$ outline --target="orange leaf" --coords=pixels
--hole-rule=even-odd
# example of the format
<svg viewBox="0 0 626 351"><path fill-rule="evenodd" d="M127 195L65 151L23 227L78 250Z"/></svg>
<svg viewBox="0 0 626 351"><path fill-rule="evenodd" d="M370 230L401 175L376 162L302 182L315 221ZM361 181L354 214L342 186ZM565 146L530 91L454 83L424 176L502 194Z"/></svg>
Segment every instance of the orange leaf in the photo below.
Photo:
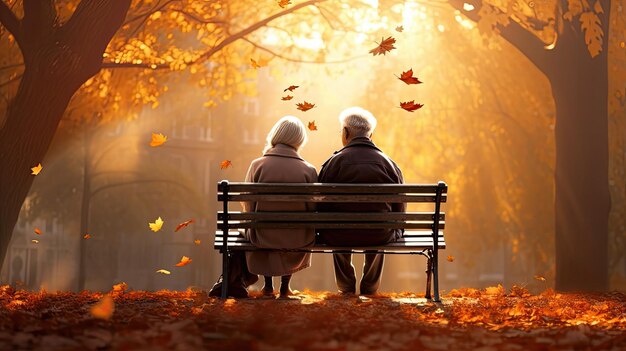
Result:
<svg viewBox="0 0 626 351"><path fill-rule="evenodd" d="M400 77L398 77L398 79L404 82L408 85L415 84L419 84L424 83L418 80L418 78L413 76L413 72L411 68L407 71L402 73Z"/></svg>
<svg viewBox="0 0 626 351"><path fill-rule="evenodd" d="M91 235L87 233L88 234L86 234L82 237L85 239L90 239L91 237Z"/></svg>
<svg viewBox="0 0 626 351"><path fill-rule="evenodd" d="M266 67L267 65L267 60L259 59L259 61L257 61L251 58L250 60L251 62L251 66L256 69L259 68Z"/></svg>
<svg viewBox="0 0 626 351"><path fill-rule="evenodd" d="M539 281L546 281L546 278L540 275L535 275L534 278L535 279Z"/></svg>
<svg viewBox="0 0 626 351"><path fill-rule="evenodd" d="M176 229L175 227L175 232L176 232L192 223L194 223L194 219L190 219L177 225Z"/></svg>
<svg viewBox="0 0 626 351"><path fill-rule="evenodd" d="M164 144L167 140L167 136L165 136L161 133L152 133L152 137L151 141L149 145L153 147L156 147Z"/></svg>
<svg viewBox="0 0 626 351"><path fill-rule="evenodd" d="M402 25L397 26L395 29L397 32L403 32L404 29Z"/></svg>
<svg viewBox="0 0 626 351"><path fill-rule="evenodd" d="M40 235L42 235L42 231L38 228L35 228L34 230L35 234Z"/></svg>
<svg viewBox="0 0 626 351"><path fill-rule="evenodd" d="M97 303L91 307L91 315L96 318L103 319L107 320L110 319L114 312L115 308L114 302L112 296L106 295Z"/></svg>
<svg viewBox="0 0 626 351"><path fill-rule="evenodd" d="M186 256L182 256L182 257L179 263L178 263L174 266L180 267L184 266L192 262L192 261L193 260Z"/></svg>
<svg viewBox="0 0 626 351"><path fill-rule="evenodd" d="M412 101L405 102L401 102L400 105L401 108L409 112L413 112L423 107L423 104L415 103L413 99Z"/></svg>
<svg viewBox="0 0 626 351"><path fill-rule="evenodd" d="M389 37L386 39L383 38L377 47L369 51L370 54L371 52L374 56L379 55L385 55L385 54L393 49L397 48L393 45L396 41L393 37Z"/></svg>
<svg viewBox="0 0 626 351"><path fill-rule="evenodd" d="M31 168L32 173L30 174L34 175L38 175L41 172L42 168L42 166L40 162L37 166Z"/></svg>
<svg viewBox="0 0 626 351"><path fill-rule="evenodd" d="M201 240L200 239L196 239L195 241L194 239L194 244L199 245L201 244Z"/></svg>
<svg viewBox="0 0 626 351"><path fill-rule="evenodd" d="M308 128L310 131L314 131L318 130L317 127L315 123L315 121L310 121L312 122L308 122Z"/></svg>
<svg viewBox="0 0 626 351"><path fill-rule="evenodd" d="M286 96L281 98L281 100L286 101L290 100L294 97L290 95L288 95Z"/></svg>
<svg viewBox="0 0 626 351"><path fill-rule="evenodd" d="M455 257L451 255L448 255L447 257L447 261L452 262L454 261Z"/></svg>
<svg viewBox="0 0 626 351"><path fill-rule="evenodd" d="M278 4L281 8L285 8L286 6L291 4L291 1L289 0L279 0L278 3Z"/></svg>
<svg viewBox="0 0 626 351"><path fill-rule="evenodd" d="M309 103L305 101L304 102L296 104L298 110L300 110L304 112L309 110L316 106L313 104Z"/></svg>
<svg viewBox="0 0 626 351"><path fill-rule="evenodd" d="M121 282L121 283L113 285L113 292L117 292L121 293L125 292L128 288L128 287L127 283L123 282Z"/></svg>
<svg viewBox="0 0 626 351"><path fill-rule="evenodd" d="M299 87L299 86L292 85L287 88L283 90L285 91L283 92L289 91L293 92L293 91Z"/></svg>
<svg viewBox="0 0 626 351"><path fill-rule="evenodd" d="M223 169L227 169L228 167L232 166L232 162L229 160L224 160L220 163L220 167L223 171Z"/></svg>

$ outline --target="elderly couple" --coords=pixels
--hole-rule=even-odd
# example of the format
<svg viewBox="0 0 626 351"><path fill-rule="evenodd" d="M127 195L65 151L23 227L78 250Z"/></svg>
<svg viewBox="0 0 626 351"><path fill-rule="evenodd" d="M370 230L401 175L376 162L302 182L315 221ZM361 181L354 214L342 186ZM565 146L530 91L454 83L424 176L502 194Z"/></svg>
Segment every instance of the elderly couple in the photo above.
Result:
<svg viewBox="0 0 626 351"><path fill-rule="evenodd" d="M324 163L318 177L315 167L301 158L298 152L307 141L306 129L300 119L290 116L282 117L269 132L263 156L252 161L246 177L247 182L279 183L403 183L402 173L398 166L373 143L371 138L377 122L371 113L359 107L352 107L343 111L339 117L342 128L342 142L345 146ZM229 275L229 295L236 297L248 297L247 287L258 280L257 275L264 275L263 296L274 297L273 276L281 276L280 298L290 298L293 294L289 284L292 274L310 266L311 253L254 251L245 254L238 252L232 254ZM264 229L244 233L254 245L267 248L296 248L311 245L315 240L334 246L373 246L391 242L402 236L402 229L367 229L317 230L318 237L313 229ZM405 211L405 204L367 203L320 203L316 205L308 203L303 205L302 210L361 212ZM333 254L336 283L340 294L356 294L356 278L351 254ZM375 295L378 289L383 267L383 254L366 253L363 275L360 284L360 295ZM293 210L293 203L243 203L244 211L270 211ZM219 296L221 292L221 281L210 292L210 296Z"/></svg>

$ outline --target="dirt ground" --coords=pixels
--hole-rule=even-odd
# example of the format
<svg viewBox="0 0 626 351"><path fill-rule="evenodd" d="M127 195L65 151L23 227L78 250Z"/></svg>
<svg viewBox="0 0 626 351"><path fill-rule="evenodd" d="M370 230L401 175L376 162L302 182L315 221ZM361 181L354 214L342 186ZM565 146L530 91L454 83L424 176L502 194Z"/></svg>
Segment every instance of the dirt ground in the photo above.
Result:
<svg viewBox="0 0 626 351"><path fill-rule="evenodd" d="M6 286L0 288L0 350L264 350L475 350L480 351L503 350L626 350L626 297L623 293L593 294L560 294L550 290L538 295L530 295L523 287L507 292L499 286L481 290L471 289L453 290L442 298L442 303L432 303L418 295L408 293L386 294L374 297L354 296L346 298L332 293L304 291L294 300L265 299L256 294L251 298L222 300L207 297L206 292L190 290L183 292L161 291L157 292L129 291L125 285L118 285L110 292L55 293L22 291Z"/></svg>

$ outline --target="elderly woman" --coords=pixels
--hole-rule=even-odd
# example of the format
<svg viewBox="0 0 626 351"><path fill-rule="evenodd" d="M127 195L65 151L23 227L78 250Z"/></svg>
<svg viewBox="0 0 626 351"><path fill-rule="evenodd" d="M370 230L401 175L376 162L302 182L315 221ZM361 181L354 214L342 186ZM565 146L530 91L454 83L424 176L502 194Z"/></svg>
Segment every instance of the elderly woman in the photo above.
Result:
<svg viewBox="0 0 626 351"><path fill-rule="evenodd" d="M271 183L312 183L317 181L317 175L315 167L303 159L298 152L307 141L307 136L305 126L297 117L287 116L280 119L270 131L267 137L263 156L252 161L248 170L246 178L246 182ZM253 273L265 276L264 296L274 296L272 276L281 276L280 298L287 298L293 294L289 285L292 274L310 266L311 258L311 253L254 251L246 253L248 269ZM303 247L313 244L315 237L314 229L259 229L248 230L245 234L254 245L263 248L278 248L291 249ZM311 203L243 202L244 211L313 211L315 205Z"/></svg>

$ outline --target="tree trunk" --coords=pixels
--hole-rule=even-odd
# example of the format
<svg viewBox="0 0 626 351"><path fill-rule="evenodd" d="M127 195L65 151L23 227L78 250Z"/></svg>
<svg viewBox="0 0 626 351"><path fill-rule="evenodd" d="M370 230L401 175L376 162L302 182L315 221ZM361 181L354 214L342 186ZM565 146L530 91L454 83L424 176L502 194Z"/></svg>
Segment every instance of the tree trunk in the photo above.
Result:
<svg viewBox="0 0 626 351"><path fill-rule="evenodd" d="M582 39L570 31L564 31L554 53L562 59L556 61L555 69L548 71L556 107L555 139L556 143L555 193L556 277L555 286L558 291L606 291L608 287L608 219L610 208L610 197L608 181L608 110L607 106L608 88L607 49L594 58L590 56Z"/></svg>

